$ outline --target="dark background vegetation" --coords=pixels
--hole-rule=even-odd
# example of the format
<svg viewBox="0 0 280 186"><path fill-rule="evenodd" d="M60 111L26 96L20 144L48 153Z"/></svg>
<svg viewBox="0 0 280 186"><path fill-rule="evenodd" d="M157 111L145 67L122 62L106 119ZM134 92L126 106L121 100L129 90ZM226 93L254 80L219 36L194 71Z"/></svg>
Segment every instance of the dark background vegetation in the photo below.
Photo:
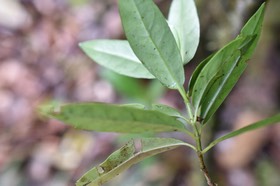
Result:
<svg viewBox="0 0 280 186"><path fill-rule="evenodd" d="M139 100L139 92L144 92L148 81L138 81L114 75L91 61L78 48L78 42L94 39L124 39L117 6L117 0L0 0L0 186L72 186L85 171L104 160L113 150L125 143L131 136L108 133L98 133L75 130L57 121L41 119L36 113L36 107L46 101L72 102L91 101L117 103L130 102ZM280 96L280 0L270 0L266 12L262 36L257 49L244 75L210 123L204 139L205 143L227 132L279 112ZM280 186L280 125L274 125L224 142L210 151L207 158L211 174L220 185L239 186ZM200 46L194 60L184 68L188 79L197 63L235 37L246 20L253 14L263 1L245 0L196 0L201 24L201 35ZM199 172L196 157L189 149L180 148L149 159L133 167L106 185L139 186L181 186L185 185L196 186L203 185L204 181ZM163 95L157 101L183 110L181 100L176 92L163 90L161 86L155 86L154 95ZM170 1L158 0L157 3L165 14L168 12ZM178 133L171 136L182 138Z"/></svg>

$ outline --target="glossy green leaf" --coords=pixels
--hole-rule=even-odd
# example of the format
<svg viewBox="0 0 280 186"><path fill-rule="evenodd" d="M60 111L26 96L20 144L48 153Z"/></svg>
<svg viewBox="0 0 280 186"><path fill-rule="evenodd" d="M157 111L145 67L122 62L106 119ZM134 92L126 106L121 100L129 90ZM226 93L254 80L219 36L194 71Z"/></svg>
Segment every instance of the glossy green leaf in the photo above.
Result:
<svg viewBox="0 0 280 186"><path fill-rule="evenodd" d="M205 153L213 147L220 142L224 141L225 140L242 134L247 132L255 130L259 128L274 124L279 123L280 121L280 114L278 114L273 116L257 122L249 125L245 127L239 129L235 131L229 133L215 140L208 145L203 151L203 153Z"/></svg>
<svg viewBox="0 0 280 186"><path fill-rule="evenodd" d="M128 42L123 40L94 40L92 41L88 41L80 43L79 45L84 52L93 60L99 64L117 73L128 76L138 78L145 78L150 79L155 77L149 72L135 55L130 47Z"/></svg>
<svg viewBox="0 0 280 186"><path fill-rule="evenodd" d="M170 30L172 30L174 35L176 35L178 35L179 45L180 52L182 57L183 61L184 64L188 63L193 57L195 55L199 42L200 31L199 20L194 0L173 0L170 9L168 19L169 24L175 28ZM175 31L177 32L174 34L174 30Z"/></svg>
<svg viewBox="0 0 280 186"><path fill-rule="evenodd" d="M119 0L119 8L124 30L131 47L136 55L148 70L163 84L169 88L176 89L181 88L185 79L181 55L173 35L164 17L152 0Z"/></svg>
<svg viewBox="0 0 280 186"><path fill-rule="evenodd" d="M198 68L195 72L193 80L191 80L190 85L191 89L192 101L195 109L196 115L203 119L202 123L206 123L209 119L215 112L221 104L232 89L244 71L247 66L247 62L253 53L256 46L256 43L260 36L261 24L260 20L264 20L263 19L264 4L259 9L243 28L240 35L234 40L227 45L216 53L211 59L204 62ZM249 29L246 27L254 25L255 30Z"/></svg>
<svg viewBox="0 0 280 186"><path fill-rule="evenodd" d="M120 105L116 105L99 103L82 103L80 104L66 104L59 107L50 106L46 106L42 107L41 111L43 115L59 120L67 124L79 129L92 130L102 132L109 132L132 133L155 132L182 131L186 131L184 125L175 117L170 116L165 114L161 112L150 110L144 110L136 107Z"/></svg>
<svg viewBox="0 0 280 186"><path fill-rule="evenodd" d="M99 186L107 182L118 175L122 172L126 170L133 165L147 158L163 152L171 150L180 146L187 146L194 149L196 148L189 144L176 139L168 138L143 138L143 139L132 141L130 141L125 145L121 148L110 155L104 162L97 166L93 168L85 174L77 181L76 186Z"/></svg>

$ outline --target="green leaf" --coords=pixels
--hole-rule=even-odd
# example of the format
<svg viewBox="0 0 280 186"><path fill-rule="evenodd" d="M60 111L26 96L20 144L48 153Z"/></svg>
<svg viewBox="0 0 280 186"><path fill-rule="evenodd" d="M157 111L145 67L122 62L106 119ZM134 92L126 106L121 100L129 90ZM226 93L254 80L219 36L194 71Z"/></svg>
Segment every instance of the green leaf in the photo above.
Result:
<svg viewBox="0 0 280 186"><path fill-rule="evenodd" d="M175 28L170 30L172 30L174 35L178 35L179 39L178 39L180 43L179 46L180 51L183 61L184 64L188 63L193 57L195 55L199 42L200 31L199 20L194 0L173 0L171 4L171 5L168 18L169 25L173 26ZM173 32L176 31L176 33Z"/></svg>
<svg viewBox="0 0 280 186"><path fill-rule="evenodd" d="M259 128L274 124L277 124L275 123L280 122L280 114L278 114L273 116L249 125L245 127L239 129L235 131L229 133L215 140L208 145L202 152L203 153L205 153L213 147L220 142L225 140L242 134L250 131L255 130Z"/></svg>
<svg viewBox="0 0 280 186"><path fill-rule="evenodd" d="M179 51L181 47L180 39L177 29L172 25L168 22L167 23L172 33L177 44ZM183 56L182 59L183 61Z"/></svg>
<svg viewBox="0 0 280 186"><path fill-rule="evenodd" d="M145 78L150 79L155 78L143 65L135 55L130 47L128 42L123 40L95 40L93 41L88 41L80 43L79 45L84 52L93 60L97 63L117 73L128 76L136 78Z"/></svg>
<svg viewBox="0 0 280 186"><path fill-rule="evenodd" d="M191 76L188 87L189 88L188 92L189 90L189 96L192 96L193 90L194 85L197 80L198 77L201 71L204 67L211 59L214 55L215 54L212 54L210 55L201 62L200 63L195 69Z"/></svg>
<svg viewBox="0 0 280 186"><path fill-rule="evenodd" d="M200 117L204 119L203 123L207 122L221 104L232 89L238 80L245 69L247 65L244 60L242 62L240 50L236 50L221 67L221 69L217 72L215 76L209 84L202 99L201 106L201 112Z"/></svg>
<svg viewBox="0 0 280 186"><path fill-rule="evenodd" d="M146 109L146 106L142 104L138 103L130 103L126 104L122 104L119 106L130 107L141 109Z"/></svg>
<svg viewBox="0 0 280 186"><path fill-rule="evenodd" d="M185 79L183 65L179 50L173 35L164 17L152 0L119 0L119 8L124 30L131 47L136 55L148 70L163 84L169 88L176 89L181 88Z"/></svg>
<svg viewBox="0 0 280 186"><path fill-rule="evenodd" d="M121 148L110 155L104 162L97 166L93 168L82 176L76 183L77 186L99 186L107 182L118 175L122 172L126 170L133 165L147 158L163 152L171 150L180 146L187 146L193 148L195 151L195 147L189 144L176 139L168 138L143 138L138 141L130 141L125 145Z"/></svg>
<svg viewBox="0 0 280 186"><path fill-rule="evenodd" d="M176 117L180 118L184 118L183 117L179 111L174 108L167 105L161 104L153 104L149 107L150 106L146 106L142 104L136 103L133 103L129 104L124 104L121 106L127 106L141 109L150 110L161 112L167 115Z"/></svg>
<svg viewBox="0 0 280 186"><path fill-rule="evenodd" d="M179 118L183 118L183 117L179 111L174 108L171 107L166 105L160 104L152 104L152 108L150 109L155 110L161 112L170 116L178 117Z"/></svg>
<svg viewBox="0 0 280 186"><path fill-rule="evenodd" d="M196 112L199 117L200 115L200 110L199 110L203 99L205 95L209 90L213 84L210 82L214 82L221 77L218 74L219 70L220 70L222 65L227 63L229 64L232 62L228 60L230 60L233 52L236 51L241 44L243 40L242 38L233 41L220 50L207 62L204 62L207 64L203 64L202 68L199 73L193 86L192 93L191 92L192 98L192 102Z"/></svg>
<svg viewBox="0 0 280 186"><path fill-rule="evenodd" d="M256 47L257 43L259 39L262 27L265 11L265 7L266 3L263 3L257 11L247 22L242 29L239 37L249 36L253 36L254 34L257 38L254 41L254 42L250 44L245 55L247 59L248 58L249 59L253 52Z"/></svg>
<svg viewBox="0 0 280 186"><path fill-rule="evenodd" d="M190 85L192 98L192 102L194 106L196 115L203 119L202 123L206 123L215 112L222 103L234 86L244 71L247 66L247 62L253 53L257 42L260 36L261 26L260 20L264 20L263 19L264 4L259 9L243 28L240 35L234 40L217 52L214 56L209 59L207 59L199 66L195 72L193 80L191 80ZM254 26L255 29L247 29L248 26Z"/></svg>
<svg viewBox="0 0 280 186"><path fill-rule="evenodd" d="M81 103L79 104L66 104L59 107L49 106L42 106L41 113L46 116L62 121L76 128L88 130L92 130L102 132L109 132L132 133L155 132L159 132L180 131L185 132L186 130L183 124L175 117L169 116L161 112L149 110L145 110L135 107L131 106L117 105L98 103Z"/></svg>

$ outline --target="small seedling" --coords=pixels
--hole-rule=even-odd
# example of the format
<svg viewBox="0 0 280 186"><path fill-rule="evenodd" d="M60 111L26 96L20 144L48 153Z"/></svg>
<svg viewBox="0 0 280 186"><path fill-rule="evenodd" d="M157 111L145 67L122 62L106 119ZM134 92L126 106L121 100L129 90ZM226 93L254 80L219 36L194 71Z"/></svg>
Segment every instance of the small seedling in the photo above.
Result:
<svg viewBox="0 0 280 186"><path fill-rule="evenodd" d="M130 141L121 148L110 155L104 162L85 173L77 182L76 186L99 186L116 176L134 164L148 157L182 146L191 147L196 153L200 164L200 168L204 175L209 186L216 185L211 179L204 162L203 155L218 143L222 141L255 129L276 123L280 121L280 113L268 118L227 134L213 141L205 147L201 143L204 127L225 99L236 83L247 66L247 62L253 54L260 36L265 7L265 3L261 5L257 12L252 16L235 39L200 63L193 73L188 85L187 91L184 87L185 78L183 65L187 64L194 56L199 42L199 23L194 0L173 0L167 21L152 0L119 0L119 10L124 30L128 41L120 40L97 40L84 42L79 45L86 54L98 63L120 74L136 78L157 79L167 88L177 90L180 94L186 107L186 113L181 113L175 109L165 105L155 104L146 105L138 104L118 105L99 103L89 103L67 104L63 105L58 108L52 106L42 107L42 113L51 118L55 118L79 129L103 132L135 133L152 132L156 133L163 132L172 132L176 131L184 133L194 139L193 145L173 138L143 138Z"/></svg>

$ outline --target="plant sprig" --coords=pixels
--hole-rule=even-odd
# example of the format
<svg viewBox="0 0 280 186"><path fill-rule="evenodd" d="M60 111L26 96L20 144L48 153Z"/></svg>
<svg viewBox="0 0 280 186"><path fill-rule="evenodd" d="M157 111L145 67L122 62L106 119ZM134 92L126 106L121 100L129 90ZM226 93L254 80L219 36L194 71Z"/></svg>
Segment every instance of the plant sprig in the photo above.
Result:
<svg viewBox="0 0 280 186"><path fill-rule="evenodd" d="M265 7L265 2L245 25L238 36L228 44L201 62L193 73L188 85L188 91L184 89L185 78L183 65L187 64L193 57L197 49L199 38L199 23L194 0L173 0L167 21L152 0L119 0L119 10L127 41L113 40L98 40L82 42L80 46L88 56L98 63L120 74L136 78L144 78L151 79L155 78L168 88L178 90L186 107L186 113L181 113L175 109L164 105L155 104L149 105L134 104L118 105L99 103L79 103L65 104L58 107L50 105L40 107L44 116L60 120L76 128L101 132L139 133L146 132L182 132L194 139L194 144L187 143L174 138L142 138L138 140L131 141L110 155L104 162L90 170L77 181L76 186L98 186L108 181L134 164L148 157L182 146L187 146L195 151L200 163L200 168L209 186L216 185L210 177L204 161L203 155L218 143L225 140L252 130L279 122L280 118L279 114L234 131L211 142L208 146L204 147L201 141L203 134L203 127L220 106L232 89L244 71L260 37Z"/></svg>

